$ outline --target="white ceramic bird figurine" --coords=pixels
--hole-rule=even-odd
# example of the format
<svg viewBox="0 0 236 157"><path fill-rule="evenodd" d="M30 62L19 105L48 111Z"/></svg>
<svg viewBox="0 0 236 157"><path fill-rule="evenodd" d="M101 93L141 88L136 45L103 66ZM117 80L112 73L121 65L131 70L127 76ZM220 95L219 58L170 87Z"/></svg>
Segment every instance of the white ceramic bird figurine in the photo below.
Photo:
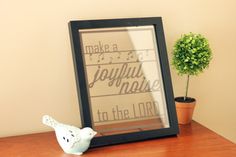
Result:
<svg viewBox="0 0 236 157"><path fill-rule="evenodd" d="M92 129L88 127L86 127L82 129L72 126L63 124L58 122L51 117L47 115L44 115L42 119L43 123L44 124L53 128L54 129L56 134L57 140L59 144L65 153L77 155L82 155L89 147L91 139L95 136L97 132L96 132Z"/></svg>

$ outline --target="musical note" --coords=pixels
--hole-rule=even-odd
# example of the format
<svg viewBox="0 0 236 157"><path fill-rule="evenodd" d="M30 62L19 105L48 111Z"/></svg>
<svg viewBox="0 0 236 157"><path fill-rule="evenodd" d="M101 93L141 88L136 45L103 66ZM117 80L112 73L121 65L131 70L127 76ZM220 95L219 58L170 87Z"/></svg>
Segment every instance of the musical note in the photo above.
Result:
<svg viewBox="0 0 236 157"><path fill-rule="evenodd" d="M122 58L119 56L121 56L121 52L118 52L117 60L118 59Z"/></svg>
<svg viewBox="0 0 236 157"><path fill-rule="evenodd" d="M109 65L110 63L111 65L113 58L114 57L110 57Z"/></svg>
<svg viewBox="0 0 236 157"><path fill-rule="evenodd" d="M104 60L104 53L100 53L98 56L98 61L97 59L98 64L101 60Z"/></svg>
<svg viewBox="0 0 236 157"><path fill-rule="evenodd" d="M137 60L135 61L139 61L143 60L143 53L141 52L137 54Z"/></svg>
<svg viewBox="0 0 236 157"><path fill-rule="evenodd" d="M130 51L129 53L128 51L127 58L125 59L129 60L129 59L134 57L133 51Z"/></svg>

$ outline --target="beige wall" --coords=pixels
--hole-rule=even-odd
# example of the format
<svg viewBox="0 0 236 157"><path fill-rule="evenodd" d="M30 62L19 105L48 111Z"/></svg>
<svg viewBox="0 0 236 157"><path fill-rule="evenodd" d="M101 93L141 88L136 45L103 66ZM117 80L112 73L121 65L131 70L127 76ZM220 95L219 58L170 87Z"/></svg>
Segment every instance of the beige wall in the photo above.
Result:
<svg viewBox="0 0 236 157"><path fill-rule="evenodd" d="M213 51L214 57L209 69L198 77L194 77L191 81L190 88L190 94L198 99L198 105L195 112L194 119L232 141L236 142L236 98L234 90L236 87L236 64L235 60L236 56L235 50L236 22L235 18L236 12L235 8L236 4L235 0L221 1L210 0L174 1L142 0L111 0L107 1L103 0L96 1L88 0L60 0L40 1L24 0L20 1L14 0L0 0L0 7L0 108L0 136L8 136L38 132L48 131L49 128L41 124L41 116L44 114L52 115L61 121L75 125L80 126L78 106L70 45L68 28L67 24L69 20L84 19L115 18L126 17L163 16L167 47L170 54L174 42L182 33L195 32L204 34L209 40ZM184 94L184 81L182 77L178 77L174 71L172 71L174 88L176 96Z"/></svg>

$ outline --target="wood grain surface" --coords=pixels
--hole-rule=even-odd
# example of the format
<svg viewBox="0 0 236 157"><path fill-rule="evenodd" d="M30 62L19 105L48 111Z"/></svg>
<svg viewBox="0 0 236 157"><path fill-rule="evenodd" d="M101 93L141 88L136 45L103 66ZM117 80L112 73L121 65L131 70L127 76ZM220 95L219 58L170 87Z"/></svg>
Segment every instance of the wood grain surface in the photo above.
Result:
<svg viewBox="0 0 236 157"><path fill-rule="evenodd" d="M85 157L236 157L236 144L233 143L227 140L215 133L204 127L196 122L192 122L192 124L188 125L180 125L180 134L176 137L170 137L158 139L123 144L103 147L90 149L82 156ZM41 133L35 134L4 138L0 138L0 157L71 157L76 155L71 155L65 154L59 146L56 140L54 132L48 132L46 133Z"/></svg>

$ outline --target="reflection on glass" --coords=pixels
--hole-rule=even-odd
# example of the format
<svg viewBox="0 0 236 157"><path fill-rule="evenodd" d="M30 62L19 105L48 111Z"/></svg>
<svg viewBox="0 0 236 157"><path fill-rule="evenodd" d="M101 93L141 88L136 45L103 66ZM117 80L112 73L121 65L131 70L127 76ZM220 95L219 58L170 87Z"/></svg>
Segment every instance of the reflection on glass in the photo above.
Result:
<svg viewBox="0 0 236 157"><path fill-rule="evenodd" d="M156 40L153 26L139 26L137 27L126 27L94 29L89 29L79 30L82 43L82 50L85 67L88 91L93 124L93 128L99 132L98 136L102 136L157 129L170 127L166 108L166 104L159 61L158 50L156 44Z"/></svg>

